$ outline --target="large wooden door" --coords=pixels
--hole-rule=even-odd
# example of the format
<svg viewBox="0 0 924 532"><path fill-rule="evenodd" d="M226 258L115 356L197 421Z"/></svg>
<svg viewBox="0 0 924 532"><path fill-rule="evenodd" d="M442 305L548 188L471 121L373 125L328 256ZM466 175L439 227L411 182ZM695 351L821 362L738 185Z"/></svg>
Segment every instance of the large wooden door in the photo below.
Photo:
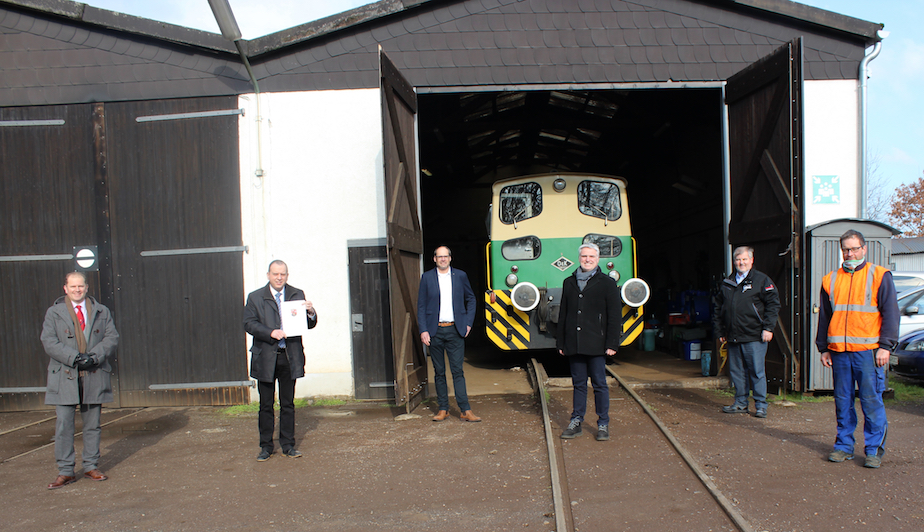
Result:
<svg viewBox="0 0 924 532"><path fill-rule="evenodd" d="M94 158L94 106L90 104L0 109L0 259L0 314L4 320L0 345L0 411L22 410L43 408L48 360L40 340L45 311L63 294L64 274L75 270L73 247L88 245L99 246L106 239L97 233L99 217L105 225L106 203L97 201L95 178L99 171ZM91 296L111 308L111 294L101 294L99 272L87 272Z"/></svg>
<svg viewBox="0 0 924 532"><path fill-rule="evenodd" d="M204 98L116 103L106 104L108 137L114 270L117 288L115 297L121 334L120 360L122 406L213 404L235 404L248 400L245 342L241 322L243 283L240 200L240 184L237 97Z"/></svg>
<svg viewBox="0 0 924 532"><path fill-rule="evenodd" d="M421 272L422 232L418 214L415 130L415 119L417 108L416 92L380 48L380 84L382 104L387 247L393 349L395 366L395 404L406 406L408 412L414 409L425 395L427 380L427 365L416 321L416 302Z"/></svg>
<svg viewBox="0 0 924 532"><path fill-rule="evenodd" d="M64 273L75 270L74 246L96 246L99 271L87 272L91 295L111 309L121 339L113 365L114 406L131 406L241 403L249 398L244 335L241 326L243 285L237 97L212 98L0 109L0 272L0 311L6 319L0 347L0 410L21 410L43 406L48 358L39 340L44 312L63 293Z"/></svg>
<svg viewBox="0 0 924 532"><path fill-rule="evenodd" d="M768 274L778 286L782 306L774 336L767 353L766 366L768 386L801 390L799 375L803 350L802 313L805 289L805 277L801 271L804 254L803 228L802 97L802 54L801 39L796 39L728 79L726 90L729 126L730 184L731 210L729 224L729 242L731 246L750 245L755 249L755 268Z"/></svg>

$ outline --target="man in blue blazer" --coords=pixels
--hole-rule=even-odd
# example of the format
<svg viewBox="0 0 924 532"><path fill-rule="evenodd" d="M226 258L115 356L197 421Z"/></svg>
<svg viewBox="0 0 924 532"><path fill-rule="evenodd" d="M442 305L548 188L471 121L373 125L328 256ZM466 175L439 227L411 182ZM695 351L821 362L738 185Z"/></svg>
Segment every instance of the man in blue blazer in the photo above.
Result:
<svg viewBox="0 0 924 532"><path fill-rule="evenodd" d="M482 420L473 414L468 400L463 370L464 340L472 330L476 309L476 299L467 276L463 271L450 267L452 253L447 246L441 246L434 251L435 268L424 273L419 286L417 317L422 342L428 347L434 370L434 378L439 410L433 421L444 421L448 416L449 403L447 383L445 372L447 355L452 375L456 400L461 412L461 419L470 422L477 422Z"/></svg>

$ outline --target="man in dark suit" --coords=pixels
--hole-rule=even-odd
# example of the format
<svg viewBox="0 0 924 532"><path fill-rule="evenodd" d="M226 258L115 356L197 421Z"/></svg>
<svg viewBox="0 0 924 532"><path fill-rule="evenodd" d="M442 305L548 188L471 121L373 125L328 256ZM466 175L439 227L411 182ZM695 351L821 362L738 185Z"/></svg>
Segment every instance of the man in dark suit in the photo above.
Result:
<svg viewBox="0 0 924 532"><path fill-rule="evenodd" d="M295 417L294 398L296 379L304 376L305 358L301 336L287 337L282 329L280 309L283 301L300 300L307 311L307 325L309 329L317 325L317 314L311 302L306 300L303 291L287 284L288 274L287 266L282 260L275 260L269 264L268 285L249 294L243 313L243 323L245 331L253 336L250 376L257 380L260 398L259 427L261 450L256 460L267 461L273 453L275 384L278 380L280 411L280 422L279 441L284 457L299 458L301 454L295 447Z"/></svg>
<svg viewBox="0 0 924 532"><path fill-rule="evenodd" d="M64 288L65 296L58 299L46 312L41 338L45 351L50 356L45 403L56 406L55 456L59 473L55 481L48 485L48 489L57 489L75 481L75 455L74 442L76 409L80 409L83 425L83 460L84 478L104 482L108 477L99 470L101 428L100 424L101 404L113 401L110 375L112 368L109 362L117 348L119 336L108 308L87 296L88 288L86 276L78 271L66 275Z"/></svg>
<svg viewBox="0 0 924 532"><path fill-rule="evenodd" d="M461 412L461 420L477 422L482 420L473 414L468 400L463 370L464 348L464 339L471 332L476 310L476 299L467 276L463 271L450 267L451 253L448 247L442 246L434 251L434 261L437 267L424 273L419 286L417 317L422 342L428 347L434 370L434 378L439 409L433 421L443 421L448 417L449 401L445 371L447 356L452 375L456 400Z"/></svg>
<svg viewBox="0 0 924 532"><path fill-rule="evenodd" d="M593 384L596 413L598 420L596 439L601 442L609 439L609 390L606 381L605 358L617 354L621 342L622 322L622 300L615 280L602 272L599 266L599 248L596 244L589 243L579 246L579 268L563 282L562 296L559 314L557 345L560 354L568 356L573 388L573 409L569 425L561 434L561 438L570 439L582 434L581 425L586 411L588 374Z"/></svg>

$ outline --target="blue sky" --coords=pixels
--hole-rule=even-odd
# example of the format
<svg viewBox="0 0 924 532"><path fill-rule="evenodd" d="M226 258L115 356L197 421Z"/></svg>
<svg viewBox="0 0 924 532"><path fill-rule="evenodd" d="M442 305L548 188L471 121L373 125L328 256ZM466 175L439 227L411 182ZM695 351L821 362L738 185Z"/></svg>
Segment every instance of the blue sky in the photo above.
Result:
<svg viewBox="0 0 924 532"><path fill-rule="evenodd" d="M880 55L870 63L868 89L868 136L870 160L879 162L875 172L881 178L887 195L899 185L913 182L924 175L924 104L920 96L924 84L924 0L801 0L802 3L869 21L883 23L890 34L884 41ZM229 0L245 39L254 38L351 9L371 2L363 0ZM106 9L213 32L219 31L206 0L91 0L84 3Z"/></svg>

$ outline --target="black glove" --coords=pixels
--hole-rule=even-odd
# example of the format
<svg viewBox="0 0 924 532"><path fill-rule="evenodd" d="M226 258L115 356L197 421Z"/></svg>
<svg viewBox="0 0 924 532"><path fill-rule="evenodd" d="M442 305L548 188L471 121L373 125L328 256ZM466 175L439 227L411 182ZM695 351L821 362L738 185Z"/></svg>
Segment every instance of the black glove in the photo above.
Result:
<svg viewBox="0 0 924 532"><path fill-rule="evenodd" d="M90 357L85 353L79 353L77 358L75 362L78 370L82 371L89 370L93 369L96 365Z"/></svg>

